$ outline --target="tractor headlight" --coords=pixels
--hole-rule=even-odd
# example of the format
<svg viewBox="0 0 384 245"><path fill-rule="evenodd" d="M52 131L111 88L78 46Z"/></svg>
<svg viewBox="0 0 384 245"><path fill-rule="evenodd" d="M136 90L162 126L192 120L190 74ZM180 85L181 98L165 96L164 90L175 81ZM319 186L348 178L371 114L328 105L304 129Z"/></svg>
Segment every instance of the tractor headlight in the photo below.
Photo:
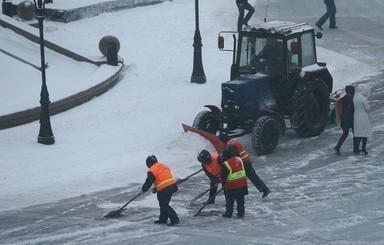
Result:
<svg viewBox="0 0 384 245"><path fill-rule="evenodd" d="M240 108L240 106L236 104L228 103L227 103L223 105L223 108L229 110L239 110Z"/></svg>

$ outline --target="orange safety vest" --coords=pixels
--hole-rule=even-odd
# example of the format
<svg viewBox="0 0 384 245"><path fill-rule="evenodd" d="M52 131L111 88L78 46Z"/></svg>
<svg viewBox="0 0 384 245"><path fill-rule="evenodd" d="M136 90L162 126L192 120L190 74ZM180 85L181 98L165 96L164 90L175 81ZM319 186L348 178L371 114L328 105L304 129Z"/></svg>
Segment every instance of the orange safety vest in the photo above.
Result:
<svg viewBox="0 0 384 245"><path fill-rule="evenodd" d="M208 172L215 176L218 181L222 182L221 179L221 167L219 163L218 162L218 158L219 154L211 154L211 163L208 163L204 164L204 166Z"/></svg>
<svg viewBox="0 0 384 245"><path fill-rule="evenodd" d="M247 186L247 182L246 175L243 162L240 157L233 157L223 163L225 164L223 164L228 171L229 172L227 176L226 182L224 187L226 190L230 190L242 188Z"/></svg>
<svg viewBox="0 0 384 245"><path fill-rule="evenodd" d="M171 185L176 183L176 179L173 176L169 168L169 167L162 163L158 162L154 163L149 169L150 172L154 175L155 179L154 184L157 190L158 191L159 191Z"/></svg>
<svg viewBox="0 0 384 245"><path fill-rule="evenodd" d="M231 139L227 142L226 147L226 148L231 145L235 146L238 151L243 162L243 163L247 163L247 162L251 161L251 159L247 152L246 152L244 148L238 141L234 139Z"/></svg>

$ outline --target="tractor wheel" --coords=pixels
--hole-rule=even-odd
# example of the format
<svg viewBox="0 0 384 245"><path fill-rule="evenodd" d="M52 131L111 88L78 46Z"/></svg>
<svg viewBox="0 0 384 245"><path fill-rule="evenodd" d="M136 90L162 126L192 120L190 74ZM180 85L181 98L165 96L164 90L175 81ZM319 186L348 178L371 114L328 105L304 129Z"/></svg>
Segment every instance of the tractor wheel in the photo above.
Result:
<svg viewBox="0 0 384 245"><path fill-rule="evenodd" d="M328 89L326 85L322 79L317 78L309 82L304 83L300 83L294 92L291 101L292 107L291 122L297 134L302 137L311 137L320 135L324 130L327 125L330 107L330 102L329 98L330 94Z"/></svg>
<svg viewBox="0 0 384 245"><path fill-rule="evenodd" d="M192 126L195 128L200 129L213 134L217 134L216 133L219 129L219 123L214 114L210 111L201 111L201 112L196 115L198 116L196 116Z"/></svg>
<svg viewBox="0 0 384 245"><path fill-rule="evenodd" d="M252 138L252 142L253 148L257 155L264 155L272 153L276 147L278 143L280 135L280 126L276 119L270 116L261 116L255 123L253 127Z"/></svg>

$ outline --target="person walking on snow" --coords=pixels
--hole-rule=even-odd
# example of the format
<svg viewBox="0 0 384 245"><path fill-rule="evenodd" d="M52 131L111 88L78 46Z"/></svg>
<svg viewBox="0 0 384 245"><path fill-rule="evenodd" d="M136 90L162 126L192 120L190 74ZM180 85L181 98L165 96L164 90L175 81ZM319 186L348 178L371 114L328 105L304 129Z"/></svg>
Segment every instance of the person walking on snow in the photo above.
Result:
<svg viewBox="0 0 384 245"><path fill-rule="evenodd" d="M245 167L246 175L249 179L262 194L263 192L262 198L266 198L271 192L270 190L261 179L260 179L252 165L251 159L247 152L245 150L243 146L235 139L231 139L227 133L223 132L219 134L219 139L226 144L224 148L227 148L232 145L235 146L240 155Z"/></svg>
<svg viewBox="0 0 384 245"><path fill-rule="evenodd" d="M323 30L322 26L327 20L329 17L329 28L332 29L338 28L338 26L336 26L336 14L337 10L335 4L335 0L324 0L324 2L326 6L326 13L314 24L321 30Z"/></svg>
<svg viewBox="0 0 384 245"><path fill-rule="evenodd" d="M247 181L246 176L244 164L239 155L236 148L234 146L230 146L225 149L223 153L220 157L219 162L222 163L221 168L221 178L224 182L224 191L226 202L226 210L222 217L231 218L233 213L234 206L234 202L236 201L237 209L237 216L241 218L244 217L245 211L245 197L248 193Z"/></svg>
<svg viewBox="0 0 384 245"><path fill-rule="evenodd" d="M359 84L356 88L356 92L353 100L354 110L355 108L354 115L354 153L359 154L361 153L367 156L368 152L366 150L367 139L372 135L372 130L368 112L370 110L370 106L368 100L370 93L368 85L364 84ZM362 148L360 151L359 146L362 140Z"/></svg>
<svg viewBox="0 0 384 245"><path fill-rule="evenodd" d="M176 180L173 176L168 166L162 163L158 162L157 158L153 155L149 155L146 160L146 164L149 169L147 173L147 177L142 187L142 193L146 192L151 186L152 184L156 185L154 191L157 192L157 198L159 203L160 209L160 213L159 220L154 221L154 223L159 224L166 224L169 217L171 222L167 225L170 226L179 224L179 219L175 211L169 204L171 200L172 194L178 191Z"/></svg>
<svg viewBox="0 0 384 245"><path fill-rule="evenodd" d="M252 16L255 11L251 4L248 3L248 0L236 0L236 4L238 8L239 13L238 22L237 27L238 25L238 32L242 30L243 25L248 26L248 22ZM246 9L248 12L244 19L245 11Z"/></svg>
<svg viewBox="0 0 384 245"><path fill-rule="evenodd" d="M206 150L204 149L198 154L197 158L199 162L201 162L203 170L210 180L210 190L209 197L208 201L207 201L203 203L204 205L209 204L213 204L215 201L215 197L214 197L217 191L219 182L220 183L222 183L221 174L221 166L218 161L219 155L220 154L214 153L210 153Z"/></svg>
<svg viewBox="0 0 384 245"><path fill-rule="evenodd" d="M340 125L343 131L343 133L340 137L337 144L334 148L334 151L335 149L337 155L341 155L340 153L340 149L342 145L348 136L349 132L349 129L352 129L352 133L354 129L354 110L353 99L355 91L355 87L350 85L349 85L345 87L345 89L346 95L339 99L338 104L338 114L341 121Z"/></svg>

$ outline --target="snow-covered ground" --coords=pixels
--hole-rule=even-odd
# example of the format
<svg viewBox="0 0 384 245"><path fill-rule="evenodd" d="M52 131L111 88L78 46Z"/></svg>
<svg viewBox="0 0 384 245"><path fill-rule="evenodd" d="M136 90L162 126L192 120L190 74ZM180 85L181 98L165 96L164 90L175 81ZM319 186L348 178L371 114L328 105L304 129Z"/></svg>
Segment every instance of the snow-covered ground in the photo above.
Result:
<svg viewBox="0 0 384 245"><path fill-rule="evenodd" d="M181 123L191 124L196 114L207 104L220 104L220 84L228 80L232 54L216 49L218 31L236 29L237 9L234 2L209 0L200 1L200 28L203 41L203 64L208 83L201 85L191 83L194 24L194 0L175 0L163 4L120 11L66 24L46 22L46 37L73 50L91 57L99 56L98 45L100 38L106 35L114 35L120 40L121 46L119 55L123 57L127 68L121 81L111 90L87 103L64 113L51 117L52 128L57 143L50 146L41 145L36 142L39 126L37 121L29 124L0 131L0 211L8 211L110 189L133 186L139 191L137 184L145 180L147 168L144 160L148 154L155 154L159 160L168 164L176 177L182 178L200 168L195 155L203 148L214 149L209 142L195 134L183 133ZM325 30L323 39L318 42L327 46L332 39L341 49L335 50L318 47L318 60L326 62L334 80L334 91L378 72L384 67L378 63L370 64L357 60L367 53L359 53L360 46L343 48L342 43L350 44L351 40L342 38L337 32L344 32L348 38L354 37L348 29L356 28L343 21L352 17L354 13L345 12L340 6L345 6L358 12L360 7L364 6L364 13L375 15L384 9L384 2L372 0L362 1L337 1L339 9L340 30ZM292 135L278 146L279 150L271 155L258 158L252 155L260 175L272 188L271 200L285 189L295 193L295 179L275 179L279 165L289 173L297 171L295 178L311 178L310 172L300 176L301 167L310 168L307 164L317 157L332 153L332 146L340 132L336 127L324 132L330 139L319 137L312 139L300 139ZM30 100L31 106L39 102L40 76L39 72L0 53L1 112L20 111L19 100ZM56 98L68 88L52 89L77 77L78 72L82 73L82 81L94 69L75 66L62 58L53 55L48 57L49 68L47 82L51 98ZM302 18L313 24L325 9L321 0L312 7L304 4L305 0L282 1L286 7L287 1L291 3L289 18L296 19ZM312 177L336 182L339 177L329 178L333 168L332 164L328 170L317 172ZM157 213L156 198L148 197L136 203L136 207L153 207ZM280 1L271 1L270 20L277 19L278 14L289 10L271 8ZM191 213L183 207L182 200L175 198L180 201L177 210L185 221ZM35 47L29 52L24 52L23 57L38 61ZM341 160L330 160L340 165L357 160L348 155ZM122 204L105 202L99 206L107 211ZM254 3L259 12L263 12L267 1L249 1ZM0 40L10 39L13 35L0 28ZM303 145L313 144L315 150L300 154ZM383 126L375 120L375 133L382 136ZM67 74L56 72L55 66L64 66L70 70ZM321 192L319 183L316 187L325 199L333 197L333 193ZM380 147L372 152L371 158L376 159L382 152ZM13 68L20 82L12 86ZM280 199L275 208L277 213L284 208ZM250 214L257 217L260 209L251 209ZM301 198L294 199L290 204L300 205ZM379 208L376 213L382 220L384 211ZM369 168L373 172L382 172L382 167L374 165L379 169ZM250 139L246 136L240 139L247 145ZM265 16L259 13L254 19L261 19ZM323 143L320 148L315 148L318 141ZM17 42L8 46L16 48ZM126 220L116 226L124 226ZM349 176L348 183L355 177ZM384 23L374 22L379 26ZM16 90L14 86L23 87ZM218 214L217 219L223 221ZM38 240L30 243L42 242Z"/></svg>

